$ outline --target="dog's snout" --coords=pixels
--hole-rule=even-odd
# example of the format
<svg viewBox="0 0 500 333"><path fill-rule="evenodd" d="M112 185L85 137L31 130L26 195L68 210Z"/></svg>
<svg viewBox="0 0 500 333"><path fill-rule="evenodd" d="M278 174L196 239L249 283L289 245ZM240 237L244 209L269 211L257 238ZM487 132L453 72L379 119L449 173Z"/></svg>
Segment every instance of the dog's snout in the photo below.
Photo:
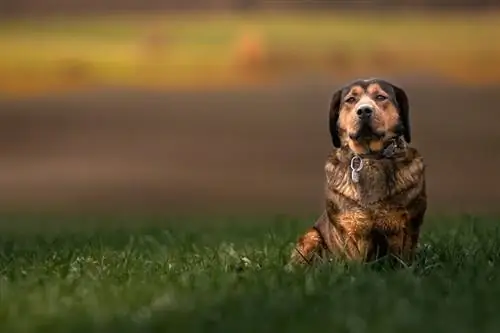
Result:
<svg viewBox="0 0 500 333"><path fill-rule="evenodd" d="M363 106L361 106L356 110L358 117L363 118L370 118L373 112L373 108L369 106L365 105Z"/></svg>

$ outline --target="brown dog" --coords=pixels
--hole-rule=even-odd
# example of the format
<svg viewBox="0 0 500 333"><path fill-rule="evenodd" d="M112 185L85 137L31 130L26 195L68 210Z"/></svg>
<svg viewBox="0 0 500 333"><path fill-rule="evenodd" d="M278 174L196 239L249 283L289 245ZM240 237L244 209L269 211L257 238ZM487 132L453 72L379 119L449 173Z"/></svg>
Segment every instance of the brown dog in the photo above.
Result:
<svg viewBox="0 0 500 333"><path fill-rule="evenodd" d="M420 229L427 206L425 178L425 167L422 157L416 149L407 146L411 141L408 97L404 90L386 81L377 79L369 79L356 81L334 93L331 104L329 125L332 141L335 148L326 161L326 209L312 228L307 231L298 241L292 255L292 263L309 263L315 258L323 258L328 254L362 262L372 261L387 255L395 256L405 263L411 263L419 236Z"/></svg>

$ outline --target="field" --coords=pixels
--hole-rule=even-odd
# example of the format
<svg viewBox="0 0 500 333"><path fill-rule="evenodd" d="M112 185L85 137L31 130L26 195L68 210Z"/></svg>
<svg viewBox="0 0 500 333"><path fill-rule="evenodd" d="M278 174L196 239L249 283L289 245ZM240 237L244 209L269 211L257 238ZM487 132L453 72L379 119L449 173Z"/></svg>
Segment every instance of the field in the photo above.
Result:
<svg viewBox="0 0 500 333"><path fill-rule="evenodd" d="M0 247L0 331L5 332L209 332L300 332L323 331L352 332L497 332L500 325L497 309L499 305L500 233L497 219L462 217L428 217L416 264L395 272L382 265L343 265L339 263L291 271L284 269L291 243L310 221L282 216L256 219L246 218L179 219L124 217L111 220L118 225L136 225L129 228L85 228L81 225L110 224L110 218L84 217L65 218L4 217L1 222L36 224L43 227L65 223L74 227L38 233L37 228L20 233L13 228L2 233Z"/></svg>
<svg viewBox="0 0 500 333"><path fill-rule="evenodd" d="M496 109L500 79L499 13L314 13L302 14L258 14L240 15L176 14L29 18L0 21L0 313L0 332L285 332L497 332L500 327L500 283L500 247L498 169L500 154L495 154L500 138ZM381 265L336 264L288 271L284 267L294 241L323 206L323 160L331 148L327 125L328 104L334 89L357 76L382 76L405 88L411 100L413 142L426 159L429 202L429 211L415 265L395 271Z"/></svg>
<svg viewBox="0 0 500 333"><path fill-rule="evenodd" d="M172 92L120 88L104 89L0 101L0 211L31 210L107 211L112 212L132 211L189 214L194 213L242 214L255 213L276 214L285 213L294 215L319 211L323 204L323 162L331 147L327 124L328 105L333 89L343 84L342 80L327 80L309 77L282 85L242 89ZM416 80L388 77L405 88L411 98L413 145L419 148L426 160L430 210L439 213L499 213L500 192L492 184L499 182L498 169L500 154L495 154L500 136L495 106L500 85L482 86L463 86L459 84L441 84L432 80Z"/></svg>
<svg viewBox="0 0 500 333"><path fill-rule="evenodd" d="M391 12L312 13L258 13L242 15L217 13L211 14L170 14L55 17L4 20L0 25L0 93L27 93L79 88L87 86L124 85L171 88L200 87L204 89L215 87L279 81L305 72L322 73L339 78L359 75L366 72L440 77L466 83L500 83L500 42L500 32L497 28L498 13L465 13Z"/></svg>

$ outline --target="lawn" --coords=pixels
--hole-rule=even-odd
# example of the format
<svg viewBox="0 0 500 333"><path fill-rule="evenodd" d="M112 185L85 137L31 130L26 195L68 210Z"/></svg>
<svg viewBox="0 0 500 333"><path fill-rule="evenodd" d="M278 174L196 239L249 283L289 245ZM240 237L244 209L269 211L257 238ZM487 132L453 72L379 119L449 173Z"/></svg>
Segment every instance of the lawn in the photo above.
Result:
<svg viewBox="0 0 500 333"><path fill-rule="evenodd" d="M68 218L55 221L50 218L24 217L2 217L0 221L6 227L0 238L0 332L10 332L307 332L498 332L500 325L498 310L500 303L500 232L497 218L446 217L428 217L416 263L412 266L395 272L383 267L333 264L289 272L283 268L289 253L291 243L311 221L284 217L252 219L245 218L142 219L138 217L118 218ZM74 226L59 231L53 224Z"/></svg>
<svg viewBox="0 0 500 333"><path fill-rule="evenodd" d="M382 12L378 13L311 12L307 13L255 13L242 15L217 13L209 14L168 14L56 17L6 20L0 23L0 92L25 92L63 89L93 85L129 85L173 88L198 87L204 88L275 81L304 73L321 73L328 76L378 75L382 74L433 75L466 83L489 82L500 82L500 31L498 27L499 13L461 13L447 14Z"/></svg>

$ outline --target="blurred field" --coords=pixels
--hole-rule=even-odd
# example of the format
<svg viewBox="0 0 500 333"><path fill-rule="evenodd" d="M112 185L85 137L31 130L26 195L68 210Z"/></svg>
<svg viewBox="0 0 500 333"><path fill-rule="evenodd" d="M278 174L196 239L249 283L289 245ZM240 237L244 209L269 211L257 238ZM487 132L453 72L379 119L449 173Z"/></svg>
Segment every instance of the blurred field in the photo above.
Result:
<svg viewBox="0 0 500 333"><path fill-rule="evenodd" d="M262 13L254 14L176 14L54 17L8 20L0 22L0 93L25 93L107 85L127 85L181 89L185 87L209 88L278 81L306 73L321 73L338 79L370 73L374 74L438 77L464 83L489 83L500 82L500 34L498 13L455 13L401 12L386 11L366 13L356 11L352 12L281 14Z"/></svg>
<svg viewBox="0 0 500 333"><path fill-rule="evenodd" d="M318 214L323 208L323 163L331 147L327 123L328 106L333 90L344 82L307 78L284 85L215 91L154 92L137 89L104 89L39 97L0 100L0 211L53 210L60 211L155 212L189 214L219 213L223 214L276 213L298 214L311 213ZM497 189L500 155L496 153L498 139L496 104L499 86L477 87L444 84L431 80L406 80L383 76L406 88L412 104L413 144L421 150L428 166L429 210L436 212L499 212L500 193Z"/></svg>
<svg viewBox="0 0 500 333"><path fill-rule="evenodd" d="M497 332L500 325L498 314L500 286L500 231L497 220L470 218L435 219L425 228L416 264L395 273L382 265L357 266L337 264L288 272L284 268L293 240L311 222L284 218L261 220L253 226L242 218L221 220L156 220L162 227L144 228L150 221L130 218L117 221L122 225L144 226L134 230L102 230L38 234L29 231L3 232L0 239L0 331L12 333L31 332L121 332L306 332L319 331L388 333L393 332ZM108 225L106 219L73 218L65 224L86 226L88 222ZM37 223L37 218L22 225Z"/></svg>

